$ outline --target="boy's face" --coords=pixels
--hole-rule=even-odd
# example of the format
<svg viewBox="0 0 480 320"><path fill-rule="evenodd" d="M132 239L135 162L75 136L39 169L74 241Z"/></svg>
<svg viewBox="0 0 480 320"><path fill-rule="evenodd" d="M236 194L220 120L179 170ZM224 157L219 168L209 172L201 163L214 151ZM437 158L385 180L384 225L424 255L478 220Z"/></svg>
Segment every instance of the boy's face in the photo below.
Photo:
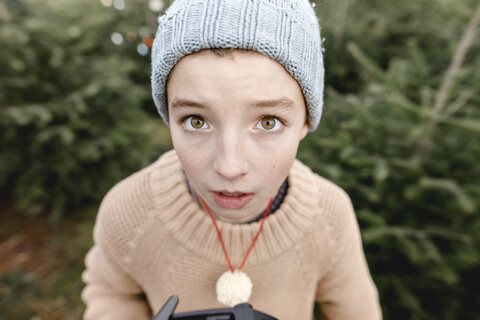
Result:
<svg viewBox="0 0 480 320"><path fill-rule="evenodd" d="M202 197L208 205L216 218L233 223L243 223L254 219L264 212L270 198L275 196L288 174L296 155L299 142L308 132L304 99L298 83L279 63L258 53L247 51L235 50L225 56L219 56L208 50L186 56L179 61L170 74L167 86L168 105L171 135L176 152L197 196Z"/></svg>

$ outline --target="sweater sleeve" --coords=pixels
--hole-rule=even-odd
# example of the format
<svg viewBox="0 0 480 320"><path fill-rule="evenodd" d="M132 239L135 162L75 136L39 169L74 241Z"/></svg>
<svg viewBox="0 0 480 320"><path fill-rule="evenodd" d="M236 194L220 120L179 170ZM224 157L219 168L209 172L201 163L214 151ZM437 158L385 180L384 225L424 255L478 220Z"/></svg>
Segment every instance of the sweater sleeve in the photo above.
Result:
<svg viewBox="0 0 480 320"><path fill-rule="evenodd" d="M81 277L86 285L82 293L82 298L86 305L84 320L144 320L151 319L151 311L142 287L137 280L132 276L131 267L134 262L129 259L132 249L131 243L137 239L136 229L144 220L144 212L149 209L150 204L143 199L148 198L148 192L144 182L144 175L134 175L116 185L106 196L102 202L98 213L93 235L94 239L94 245L85 258L86 269Z"/></svg>
<svg viewBox="0 0 480 320"><path fill-rule="evenodd" d="M103 252L101 246L95 245L86 256L86 269L83 274L82 278L86 285L82 293L82 298L87 306L84 316L84 320L144 320L151 319L150 310L140 288L137 283Z"/></svg>
<svg viewBox="0 0 480 320"><path fill-rule="evenodd" d="M320 304L324 318L328 320L366 320L378 320L383 318L378 298L378 293L370 274L364 253L358 223L349 197L342 190L341 195L343 199L335 201L332 217L334 218L333 228L337 244L331 266L327 272L320 280L317 287L316 299Z"/></svg>

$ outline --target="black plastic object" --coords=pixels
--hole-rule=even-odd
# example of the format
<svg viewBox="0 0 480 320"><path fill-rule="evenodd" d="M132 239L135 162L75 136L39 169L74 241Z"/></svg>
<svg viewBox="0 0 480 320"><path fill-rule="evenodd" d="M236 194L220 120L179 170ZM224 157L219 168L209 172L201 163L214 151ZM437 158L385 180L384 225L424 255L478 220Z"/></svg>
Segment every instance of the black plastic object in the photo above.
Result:
<svg viewBox="0 0 480 320"><path fill-rule="evenodd" d="M277 320L277 319L268 315L253 309L249 304L245 303L237 305L233 308L219 309L214 309L190 312L175 314L173 313L179 301L178 296L172 295L152 320L176 320L174 319L183 320Z"/></svg>

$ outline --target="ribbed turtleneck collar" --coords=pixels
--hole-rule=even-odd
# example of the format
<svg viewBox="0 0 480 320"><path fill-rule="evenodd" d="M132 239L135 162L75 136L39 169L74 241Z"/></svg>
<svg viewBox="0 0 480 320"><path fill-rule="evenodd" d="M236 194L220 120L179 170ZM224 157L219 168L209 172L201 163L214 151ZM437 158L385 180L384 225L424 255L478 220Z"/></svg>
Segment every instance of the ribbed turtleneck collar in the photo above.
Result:
<svg viewBox="0 0 480 320"><path fill-rule="evenodd" d="M152 173L150 183L154 197L155 211L156 216L178 241L194 253L217 263L226 264L225 258L214 227L210 218L194 200L190 194L183 170L175 152L171 151L162 156L157 167ZM283 202L273 215L267 217L262 233L249 257L245 267L271 259L296 243L304 233L306 229L312 226L315 210L312 199L314 192L309 186L313 185L309 169L299 162L295 161L288 177L289 187ZM216 221L220 230L234 267L238 266L248 249L260 226L260 221L247 224L233 224L221 221Z"/></svg>

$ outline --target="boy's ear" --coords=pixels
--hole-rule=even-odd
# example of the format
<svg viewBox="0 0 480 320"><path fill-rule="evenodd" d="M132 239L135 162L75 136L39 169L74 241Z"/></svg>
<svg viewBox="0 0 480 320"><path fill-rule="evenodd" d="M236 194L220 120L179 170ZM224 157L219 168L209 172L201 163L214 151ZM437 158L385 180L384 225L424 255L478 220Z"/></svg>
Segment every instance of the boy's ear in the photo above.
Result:
<svg viewBox="0 0 480 320"><path fill-rule="evenodd" d="M310 128L308 121L306 121L302 129L301 134L300 140L303 140L308 133Z"/></svg>

